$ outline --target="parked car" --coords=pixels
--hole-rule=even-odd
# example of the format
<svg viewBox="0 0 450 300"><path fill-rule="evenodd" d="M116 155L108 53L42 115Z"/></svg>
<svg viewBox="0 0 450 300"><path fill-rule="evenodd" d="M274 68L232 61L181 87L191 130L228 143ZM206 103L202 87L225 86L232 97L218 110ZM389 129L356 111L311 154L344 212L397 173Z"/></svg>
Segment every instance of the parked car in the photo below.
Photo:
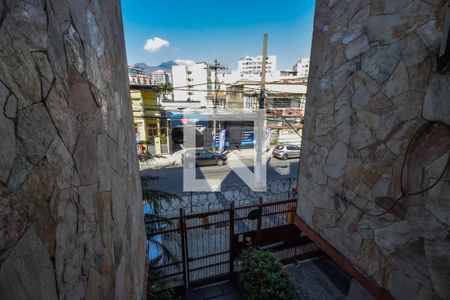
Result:
<svg viewBox="0 0 450 300"><path fill-rule="evenodd" d="M285 160L289 158L293 158L300 157L300 152L301 148L299 146L293 145L276 145L272 153L272 156L278 158Z"/></svg>
<svg viewBox="0 0 450 300"><path fill-rule="evenodd" d="M221 166L226 162L227 158L225 153L215 153L211 151L207 150L195 150L195 151L183 153L182 158L183 165L184 163L186 155L190 155L186 153L195 153L195 166L205 166L216 165ZM193 163L189 163L188 168L193 168L194 164Z"/></svg>

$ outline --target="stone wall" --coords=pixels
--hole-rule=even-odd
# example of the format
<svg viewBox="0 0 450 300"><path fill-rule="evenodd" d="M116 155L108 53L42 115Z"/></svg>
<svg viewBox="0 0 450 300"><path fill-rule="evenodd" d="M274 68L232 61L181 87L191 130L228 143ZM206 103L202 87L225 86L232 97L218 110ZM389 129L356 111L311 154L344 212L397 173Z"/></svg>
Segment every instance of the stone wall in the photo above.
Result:
<svg viewBox="0 0 450 300"><path fill-rule="evenodd" d="M145 238L139 176L135 154L135 143L132 132L131 105L129 99L120 0L0 0L0 277L0 299L100 299L104 298L143 299L145 259Z"/></svg>
<svg viewBox="0 0 450 300"><path fill-rule="evenodd" d="M316 0L316 7L311 62L299 176L299 195L298 216L382 288L388 289L392 296L399 299L411 299L450 298L450 169L445 173L442 180L428 192L403 198L390 212L380 216L370 216L380 214L390 207L401 193L402 164L409 142L419 128L430 120L441 121L423 129L412 144L403 175L403 185L406 192L420 191L436 181L448 162L450 145L450 74L441 75L437 73L437 60L442 34L447 1L433 0Z"/></svg>

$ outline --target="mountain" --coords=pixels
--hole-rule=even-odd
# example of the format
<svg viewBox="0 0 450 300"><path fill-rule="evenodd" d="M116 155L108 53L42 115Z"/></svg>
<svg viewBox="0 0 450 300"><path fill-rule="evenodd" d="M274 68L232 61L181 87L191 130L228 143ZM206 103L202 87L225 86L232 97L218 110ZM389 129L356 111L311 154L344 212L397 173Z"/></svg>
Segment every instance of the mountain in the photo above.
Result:
<svg viewBox="0 0 450 300"><path fill-rule="evenodd" d="M173 66L179 65L177 63L171 60L166 62L161 63L158 67L168 69L166 68L171 69L172 67Z"/></svg>
<svg viewBox="0 0 450 300"><path fill-rule="evenodd" d="M170 73L172 72L172 66L177 65L177 63L171 60L170 61L164 62L163 62L157 66L149 66L145 63L144 62L136 63L135 65L140 67L144 69L144 73L150 75L151 75L152 72L156 70L163 70Z"/></svg>
<svg viewBox="0 0 450 300"><path fill-rule="evenodd" d="M137 63L134 65L142 68L144 68L144 69L149 67L146 63L142 62L141 63Z"/></svg>

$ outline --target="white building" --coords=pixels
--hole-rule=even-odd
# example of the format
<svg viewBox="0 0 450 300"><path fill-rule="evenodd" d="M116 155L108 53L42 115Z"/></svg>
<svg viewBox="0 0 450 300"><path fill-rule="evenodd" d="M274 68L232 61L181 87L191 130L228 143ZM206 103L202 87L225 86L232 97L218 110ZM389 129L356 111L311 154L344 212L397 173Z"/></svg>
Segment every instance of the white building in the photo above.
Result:
<svg viewBox="0 0 450 300"><path fill-rule="evenodd" d="M128 71L129 81L130 85L151 85L152 83L151 77L145 74L144 73L144 69L140 67L136 66L128 66Z"/></svg>
<svg viewBox="0 0 450 300"><path fill-rule="evenodd" d="M170 83L170 74L165 72L164 70L157 70L152 72L152 80L153 84L157 85L161 85Z"/></svg>
<svg viewBox="0 0 450 300"><path fill-rule="evenodd" d="M174 107L179 109L188 108L201 108L207 106L207 100L208 92L213 89L211 78L211 72L208 68L207 64L203 62L199 62L191 65L178 65L172 67L173 84L173 88L174 99L171 103L167 102L162 104L167 110Z"/></svg>
<svg viewBox="0 0 450 300"><path fill-rule="evenodd" d="M280 82L279 81L273 82L267 82L265 86L266 90L266 99L271 103L267 108L277 107L278 108L298 108L304 111L306 98L307 86L306 80L304 81ZM237 82L229 87L229 90L237 91L242 90L241 94L243 95L242 108L257 108L259 99L260 89L260 81L251 81L243 80ZM233 99L227 99L235 102L237 101Z"/></svg>
<svg viewBox="0 0 450 300"><path fill-rule="evenodd" d="M253 57L247 56L243 59L238 61L238 72L244 77L247 75L256 75L260 76L262 72L262 56ZM268 55L266 62L266 74L270 74L276 72L277 57L274 55Z"/></svg>
<svg viewBox="0 0 450 300"><path fill-rule="evenodd" d="M310 59L308 58L301 58L293 67L293 71L296 72L297 77L308 77L310 64Z"/></svg>

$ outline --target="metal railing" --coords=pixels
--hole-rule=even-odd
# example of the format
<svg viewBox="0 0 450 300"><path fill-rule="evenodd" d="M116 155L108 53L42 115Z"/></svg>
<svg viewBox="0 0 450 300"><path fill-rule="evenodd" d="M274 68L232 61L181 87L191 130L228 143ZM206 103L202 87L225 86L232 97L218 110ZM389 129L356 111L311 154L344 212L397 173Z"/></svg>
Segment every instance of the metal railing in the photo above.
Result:
<svg viewBox="0 0 450 300"><path fill-rule="evenodd" d="M148 241L156 237L170 252L170 256L164 256L156 263L150 266L150 272L158 272L161 279L166 280L166 288L175 287L182 293L191 288L231 278L240 270L239 253L250 244L270 250L277 259L284 263L299 259L309 258L320 254L320 250L293 224L296 211L296 201L295 181L291 178L272 181L266 193L254 192L246 186L235 186L224 188L221 192L183 193L174 195L173 199L165 200L155 211L153 218L146 220L147 236ZM155 193L144 192L144 200Z"/></svg>
<svg viewBox="0 0 450 300"><path fill-rule="evenodd" d="M163 200L154 199L155 195L154 191L150 191L146 190L147 181L145 177L142 178L143 186L143 200L152 203L157 202L155 213L168 217L178 215L180 207L185 210L186 215L198 213L215 211L225 209L229 209L231 201L235 202L236 207L257 204L260 198L265 204L288 199L296 199L297 195L295 190L296 186L296 178L284 178L275 180L268 182L267 190L264 192L254 192L251 188L246 185L223 187L220 192L184 192L167 194Z"/></svg>

